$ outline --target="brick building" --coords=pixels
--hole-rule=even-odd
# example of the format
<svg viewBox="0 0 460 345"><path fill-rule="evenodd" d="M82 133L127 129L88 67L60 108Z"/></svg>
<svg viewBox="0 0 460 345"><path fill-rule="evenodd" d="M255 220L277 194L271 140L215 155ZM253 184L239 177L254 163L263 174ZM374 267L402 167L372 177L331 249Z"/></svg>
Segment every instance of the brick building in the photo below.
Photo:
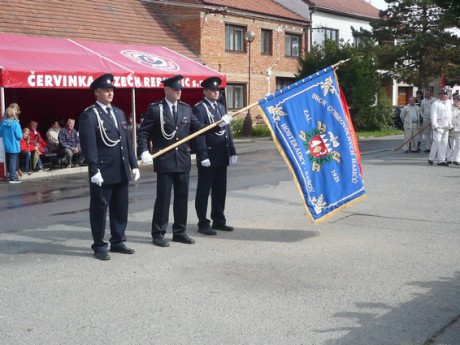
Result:
<svg viewBox="0 0 460 345"><path fill-rule="evenodd" d="M266 95L292 82L298 69L298 57L302 56L307 45L305 32L310 22L271 0L261 0L253 2L242 0L225 1L221 0L204 1L198 0L169 1L139 0L88 1L84 0L40 0L30 1L13 0L2 3L0 14L0 33L89 40L106 42L164 46L226 75L228 86L226 91L229 109L243 108L249 101L254 102ZM8 90L7 97L10 102L20 100L24 115L39 111L20 99L20 91ZM256 34L249 51L249 46L245 38L246 33L252 31ZM46 109L47 116L53 118L63 114L53 113L54 109ZM249 54L251 59L251 78L249 82ZM248 98L249 83L251 92Z"/></svg>
<svg viewBox="0 0 460 345"><path fill-rule="evenodd" d="M308 45L306 31L309 25L309 21L271 0L248 1L244 0L205 0L159 1L151 0L147 2L173 27L186 44L200 57L204 64L226 75L227 79L226 95L229 109L239 109L295 81L295 74L298 70L298 58L304 55L305 49ZM245 36L250 32L254 32L254 40L249 44ZM249 60L251 69L249 75Z"/></svg>

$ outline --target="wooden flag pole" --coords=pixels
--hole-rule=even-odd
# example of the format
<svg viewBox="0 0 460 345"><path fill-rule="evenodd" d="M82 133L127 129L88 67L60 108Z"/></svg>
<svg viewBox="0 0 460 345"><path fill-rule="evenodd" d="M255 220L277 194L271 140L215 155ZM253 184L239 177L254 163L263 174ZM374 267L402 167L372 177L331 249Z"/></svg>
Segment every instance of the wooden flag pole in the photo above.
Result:
<svg viewBox="0 0 460 345"><path fill-rule="evenodd" d="M198 131L163 149L159 151L152 155L153 160L154 159L171 150L192 139L202 134L219 125L223 121L221 120L216 122L206 127L205 127ZM258 105L258 101L251 104L233 113L228 113L228 115L232 117L240 114ZM351 59L347 59L345 60L341 60L335 64L330 67L337 69L340 65L345 63Z"/></svg>
<svg viewBox="0 0 460 345"><path fill-rule="evenodd" d="M153 160L154 159L171 150L192 139L206 132L222 123L223 121L221 118L220 120L209 125L196 132L192 133L192 134L161 150L152 155ZM233 113L231 113L225 114L233 117L242 113L258 105L258 101L253 103Z"/></svg>
<svg viewBox="0 0 460 345"><path fill-rule="evenodd" d="M413 139L413 138L419 134L428 127L431 126L431 123L428 123L427 125L423 127L418 131L402 144L398 147L394 149L394 152L398 151L400 149L407 143Z"/></svg>
<svg viewBox="0 0 460 345"><path fill-rule="evenodd" d="M334 63L331 67L334 69L336 69L341 65L349 61L350 59L351 58L347 58L349 59L341 60L335 64Z"/></svg>

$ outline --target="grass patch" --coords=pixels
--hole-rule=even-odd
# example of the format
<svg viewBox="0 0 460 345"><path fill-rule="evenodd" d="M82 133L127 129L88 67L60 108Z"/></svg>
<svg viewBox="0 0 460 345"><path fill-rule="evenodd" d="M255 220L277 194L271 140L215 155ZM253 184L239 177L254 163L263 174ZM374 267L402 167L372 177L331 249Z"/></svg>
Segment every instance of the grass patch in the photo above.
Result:
<svg viewBox="0 0 460 345"><path fill-rule="evenodd" d="M358 138L368 138L383 137L393 135L398 135L403 133L403 131L396 129L385 129L387 130L367 131L362 131L356 132Z"/></svg>

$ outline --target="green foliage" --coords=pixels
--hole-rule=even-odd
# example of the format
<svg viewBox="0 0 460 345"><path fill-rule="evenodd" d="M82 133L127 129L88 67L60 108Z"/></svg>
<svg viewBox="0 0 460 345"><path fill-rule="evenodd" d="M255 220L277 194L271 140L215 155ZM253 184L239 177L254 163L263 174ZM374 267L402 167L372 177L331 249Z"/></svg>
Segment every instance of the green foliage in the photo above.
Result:
<svg viewBox="0 0 460 345"><path fill-rule="evenodd" d="M337 45L331 41L326 41L325 47L314 46L310 52L305 58L300 60L300 67L297 77L302 78L306 77L324 68L334 64L341 60L350 59L349 61L339 67L337 73L340 84L347 100L354 125L358 129L365 129L372 130L388 128L391 124L391 117L392 111L390 102L385 95L381 85L381 80L375 63L376 59L373 47L369 39L364 33L360 33L363 40L363 45L359 48L354 48L349 45Z"/></svg>
<svg viewBox="0 0 460 345"><path fill-rule="evenodd" d="M244 118L239 118L232 121L231 124L232 136L236 138L243 137L243 132ZM266 125L262 124L261 125L257 125L252 127L251 136L256 137L270 137L271 135L270 129L266 126Z"/></svg>
<svg viewBox="0 0 460 345"><path fill-rule="evenodd" d="M445 69L447 78L456 78L459 68L459 50L460 38L447 29L459 24L458 17L452 18L451 12L438 6L435 0L387 0L389 7L386 11L381 12L381 19L371 24L373 28L373 37L380 45L377 49L377 54L379 58L380 68L388 70L390 76L398 80L424 88L432 81L441 75L441 68ZM447 0L441 0L438 2L448 4Z"/></svg>
<svg viewBox="0 0 460 345"><path fill-rule="evenodd" d="M252 127L252 130L251 135L254 137L270 137L271 135L270 129L265 125L260 125Z"/></svg>
<svg viewBox="0 0 460 345"><path fill-rule="evenodd" d="M238 119L234 119L231 123L231 129L233 137L241 137L243 134L243 130L244 118L236 118Z"/></svg>

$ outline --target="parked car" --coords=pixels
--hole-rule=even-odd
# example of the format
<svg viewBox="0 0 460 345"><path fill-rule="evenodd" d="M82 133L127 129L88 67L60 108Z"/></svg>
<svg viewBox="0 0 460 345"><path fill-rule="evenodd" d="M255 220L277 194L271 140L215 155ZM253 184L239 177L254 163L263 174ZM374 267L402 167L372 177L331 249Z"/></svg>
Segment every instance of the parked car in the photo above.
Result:
<svg viewBox="0 0 460 345"><path fill-rule="evenodd" d="M394 111L393 120L393 127L397 129L403 130L403 123L400 117L402 107L397 106L393 106L393 113Z"/></svg>

